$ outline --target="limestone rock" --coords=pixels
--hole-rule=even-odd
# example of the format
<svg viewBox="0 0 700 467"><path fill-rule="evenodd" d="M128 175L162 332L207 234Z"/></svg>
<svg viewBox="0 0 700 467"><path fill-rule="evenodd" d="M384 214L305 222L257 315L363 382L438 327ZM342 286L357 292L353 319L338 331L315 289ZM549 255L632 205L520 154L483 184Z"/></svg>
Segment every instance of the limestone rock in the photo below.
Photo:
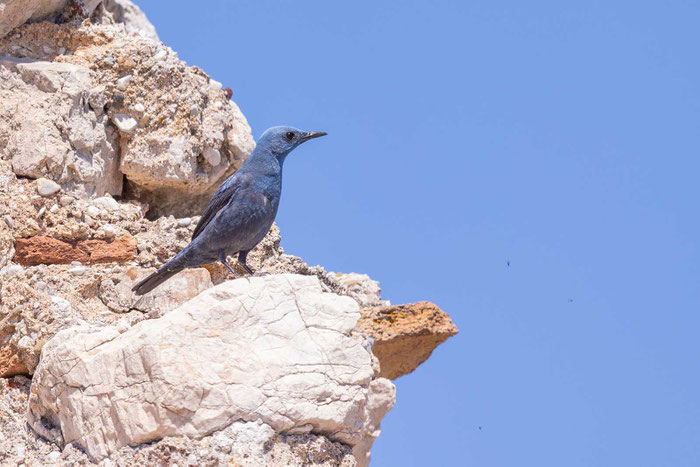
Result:
<svg viewBox="0 0 700 467"><path fill-rule="evenodd" d="M434 304L427 302L419 302L415 304L387 306L362 309L362 317L358 323L357 328L374 339L372 351L379 361L381 370L380 376L391 379L410 373L428 358L436 347L453 335L457 334L458 330L447 314Z"/></svg>
<svg viewBox="0 0 700 467"><path fill-rule="evenodd" d="M179 273L165 283L147 294L140 296L134 295L131 289L136 282L156 270L151 268L145 270L136 267L132 267L120 274L105 278L100 282L99 295L102 301L113 311L123 313L132 310L137 310L148 314L148 317L159 317L172 310L213 286L209 271L204 268L187 269Z"/></svg>
<svg viewBox="0 0 700 467"><path fill-rule="evenodd" d="M0 56L7 55L0 63L0 158L11 159L17 174L33 178L44 177L56 181L66 191L82 198L111 194L141 200L150 210L149 217L172 214L182 217L199 213L223 179L240 167L254 146L251 130L237 106L229 101L222 89L209 85L213 81L198 68L188 66L171 50L142 34L125 35L125 26L104 21L97 24L53 23L25 24L17 29L19 36L9 35L0 40Z"/></svg>
<svg viewBox="0 0 700 467"><path fill-rule="evenodd" d="M6 144L0 144L0 158L11 160L14 171L17 175L35 178L45 177L50 182L44 182L42 186L54 181L67 190L76 192L83 196L111 194L121 195L123 175L118 171L117 133L104 117L95 113L87 104L91 88L91 72L83 66L30 59L0 57L0 134L7 139Z"/></svg>
<svg viewBox="0 0 700 467"><path fill-rule="evenodd" d="M373 377L372 356L361 339L351 334L360 313L355 300L323 292L315 277L292 275L272 275L229 281L208 290L161 318L140 322L121 334L114 326L93 330L84 325L59 332L43 349L41 362L34 376L28 414L29 424L42 435L62 445L77 441L93 458L103 458L123 447L176 435L200 438L230 425L232 420L261 421L278 433L318 433L348 444L361 465L367 464L366 454L381 418L393 404L394 394L391 382Z"/></svg>
<svg viewBox="0 0 700 467"><path fill-rule="evenodd" d="M346 290L346 294L355 299L361 307L366 307L384 305L388 305L388 302L382 300L380 295L381 291L378 281L374 281L366 274L351 273L329 272L328 276L336 281Z"/></svg>
<svg viewBox="0 0 700 467"><path fill-rule="evenodd" d="M0 39L14 28L23 24L29 20L35 20L44 19L59 12L67 6L69 0L3 0L0 4ZM100 1L90 0L85 2L86 6L90 7L94 9Z"/></svg>
<svg viewBox="0 0 700 467"><path fill-rule="evenodd" d="M150 22L140 8L128 0L104 0L102 3L104 8L112 17L114 21L124 24L127 31L131 33L136 33L153 40L158 41L159 39L154 26Z"/></svg>
<svg viewBox="0 0 700 467"><path fill-rule="evenodd" d="M100 464L104 467L115 465L122 467L134 467L148 465L208 466L231 465L246 467L264 467L272 465L296 466L300 467L310 465L351 467L357 465L349 446L318 435L277 435L269 426L259 422L233 422L229 427L198 440L181 437L168 437L158 442L135 446L125 446ZM85 453L71 444L60 450L56 445L36 435L26 424L26 407L30 392L31 379L21 376L0 379L0 465L6 466L25 465L31 466L60 465L79 466L94 465Z"/></svg>
<svg viewBox="0 0 700 467"><path fill-rule="evenodd" d="M39 178L37 181L37 192L42 196L46 197L55 194L60 191L60 185L51 180L43 178Z"/></svg>

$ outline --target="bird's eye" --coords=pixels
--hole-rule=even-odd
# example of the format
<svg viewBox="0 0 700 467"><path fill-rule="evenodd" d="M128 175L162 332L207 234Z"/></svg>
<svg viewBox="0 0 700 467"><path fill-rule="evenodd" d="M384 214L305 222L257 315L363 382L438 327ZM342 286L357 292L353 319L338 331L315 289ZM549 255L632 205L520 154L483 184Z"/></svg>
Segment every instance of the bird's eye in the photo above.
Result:
<svg viewBox="0 0 700 467"><path fill-rule="evenodd" d="M292 141L294 139L295 135L293 132L287 132L285 135L285 137L288 141Z"/></svg>

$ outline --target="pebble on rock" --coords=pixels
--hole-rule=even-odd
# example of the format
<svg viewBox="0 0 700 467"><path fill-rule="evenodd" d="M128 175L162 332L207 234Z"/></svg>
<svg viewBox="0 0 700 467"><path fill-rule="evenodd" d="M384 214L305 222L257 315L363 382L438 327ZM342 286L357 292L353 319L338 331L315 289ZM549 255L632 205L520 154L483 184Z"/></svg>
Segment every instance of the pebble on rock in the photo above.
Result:
<svg viewBox="0 0 700 467"><path fill-rule="evenodd" d="M119 130L123 132L128 133L132 132L138 125L137 121L133 118L126 114L120 113L116 113L112 118L112 120L119 129Z"/></svg>
<svg viewBox="0 0 700 467"><path fill-rule="evenodd" d="M105 235L107 238L111 238L115 237L117 232L115 226L111 224L106 224L102 226L102 230L104 231Z"/></svg>
<svg viewBox="0 0 700 467"><path fill-rule="evenodd" d="M100 212L99 208L95 207L97 206L90 205L86 210L87 214L92 217L94 218L98 216Z"/></svg>
<svg viewBox="0 0 700 467"><path fill-rule="evenodd" d="M125 90L128 84L132 79L132 75L126 75L117 80L117 88L120 90Z"/></svg>
<svg viewBox="0 0 700 467"><path fill-rule="evenodd" d="M15 228L14 227L14 222L11 216L9 215L5 215L4 218L4 220L7 226L11 229Z"/></svg>
<svg viewBox="0 0 700 467"><path fill-rule="evenodd" d="M100 197L93 200L92 202L95 206L103 208L109 211L111 211L119 209L119 205L117 201L112 198L108 196L103 196L105 197Z"/></svg>
<svg viewBox="0 0 700 467"><path fill-rule="evenodd" d="M55 182L51 180L44 178L38 178L37 181L37 191L40 195L45 197L50 196L60 191L61 187Z"/></svg>
<svg viewBox="0 0 700 467"><path fill-rule="evenodd" d="M215 167L219 165L221 161L221 157L220 152L216 149L210 147L206 147L203 152L202 155L207 162L212 166Z"/></svg>
<svg viewBox="0 0 700 467"><path fill-rule="evenodd" d="M68 272L74 275L83 275L87 270L87 268L83 266L76 266L76 267L69 269Z"/></svg>

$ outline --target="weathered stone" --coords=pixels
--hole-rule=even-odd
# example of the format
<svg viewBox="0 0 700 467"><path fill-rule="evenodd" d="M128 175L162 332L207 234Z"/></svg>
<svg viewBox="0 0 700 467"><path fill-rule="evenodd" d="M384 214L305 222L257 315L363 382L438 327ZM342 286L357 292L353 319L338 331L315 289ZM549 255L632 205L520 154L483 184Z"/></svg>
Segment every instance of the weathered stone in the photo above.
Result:
<svg viewBox="0 0 700 467"><path fill-rule="evenodd" d="M0 158L11 160L14 172L18 175L34 178L43 177L57 183L67 191L72 191L83 197L108 193L116 195L121 194L123 176L118 171L117 134L105 120L104 116L98 116L87 104L86 100L91 88L91 73L87 68L72 64L6 57L0 57L0 132L7 140L4 146L0 138Z"/></svg>
<svg viewBox="0 0 700 467"><path fill-rule="evenodd" d="M381 290L378 281L374 281L366 274L351 273L329 272L328 276L336 281L346 290L346 294L354 298L361 307L366 307L384 305L388 305L388 302L383 301L380 296Z"/></svg>
<svg viewBox="0 0 700 467"><path fill-rule="evenodd" d="M126 114L118 113L113 115L112 120L115 124L119 130L125 133L130 133L134 131L139 123L135 119Z"/></svg>
<svg viewBox="0 0 700 467"><path fill-rule="evenodd" d="M447 314L434 304L427 302L419 302L412 304L366 308L362 310L362 317L357 324L357 328L374 339L372 351L379 361L381 370L380 376L391 379L410 373L428 358L436 347L453 335L457 334L458 330Z"/></svg>
<svg viewBox="0 0 700 467"><path fill-rule="evenodd" d="M132 259L137 255L136 240L130 235L125 235L112 241L92 239L69 242L46 236L38 236L17 239L15 243L15 252L14 261L23 265L52 264L68 264L74 261L85 263L124 262Z"/></svg>
<svg viewBox="0 0 700 467"><path fill-rule="evenodd" d="M154 269L144 269L133 267L123 273L106 278L101 281L99 292L100 299L113 311L122 313L134 310L148 313L149 317L159 317L172 310L213 286L209 272L204 268L199 268L184 270L176 275L168 281L152 291L142 296L135 296L131 289L138 280L155 271Z"/></svg>
<svg viewBox="0 0 700 467"><path fill-rule="evenodd" d="M17 375L25 375L29 373L28 369L20 359L17 350L11 345L0 345L0 377L9 377Z"/></svg>
<svg viewBox="0 0 700 467"><path fill-rule="evenodd" d="M0 39L14 28L23 24L29 20L37 20L46 18L56 14L65 8L69 1L67 0L3 0L0 4ZM100 0L86 0L83 2L85 14L90 14L100 2Z"/></svg>
<svg viewBox="0 0 700 467"><path fill-rule="evenodd" d="M37 192L42 196L50 196L60 191L60 186L56 183L54 181L43 178L39 178L37 181Z"/></svg>
<svg viewBox="0 0 700 467"><path fill-rule="evenodd" d="M63 445L76 441L98 460L127 445L147 442L174 435L200 438L229 425L232 420L251 421L260 420L278 433L311 431L351 445L361 466L367 463L366 453L378 429L378 421L394 403L393 385L386 380L375 379L371 356L362 339L350 334L360 314L355 300L323 292L315 277L291 275L274 275L229 281L208 290L160 319L142 321L121 334L113 326L94 330L84 326L62 331L44 346L40 365L35 372L28 414L29 423L37 432Z"/></svg>
<svg viewBox="0 0 700 467"><path fill-rule="evenodd" d="M140 8L129 0L104 0L102 3L106 11L111 14L114 21L124 24L127 31L131 33L136 33L158 42L159 40L155 27L150 22Z"/></svg>

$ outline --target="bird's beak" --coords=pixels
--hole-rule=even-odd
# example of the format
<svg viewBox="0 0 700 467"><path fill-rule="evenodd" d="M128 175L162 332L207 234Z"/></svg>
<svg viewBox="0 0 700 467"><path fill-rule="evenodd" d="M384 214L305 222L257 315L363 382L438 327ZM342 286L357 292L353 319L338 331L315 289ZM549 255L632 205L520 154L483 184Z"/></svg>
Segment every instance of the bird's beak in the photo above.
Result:
<svg viewBox="0 0 700 467"><path fill-rule="evenodd" d="M327 133L325 132L308 132L302 136L302 142L308 141L308 140L320 137L327 135Z"/></svg>

